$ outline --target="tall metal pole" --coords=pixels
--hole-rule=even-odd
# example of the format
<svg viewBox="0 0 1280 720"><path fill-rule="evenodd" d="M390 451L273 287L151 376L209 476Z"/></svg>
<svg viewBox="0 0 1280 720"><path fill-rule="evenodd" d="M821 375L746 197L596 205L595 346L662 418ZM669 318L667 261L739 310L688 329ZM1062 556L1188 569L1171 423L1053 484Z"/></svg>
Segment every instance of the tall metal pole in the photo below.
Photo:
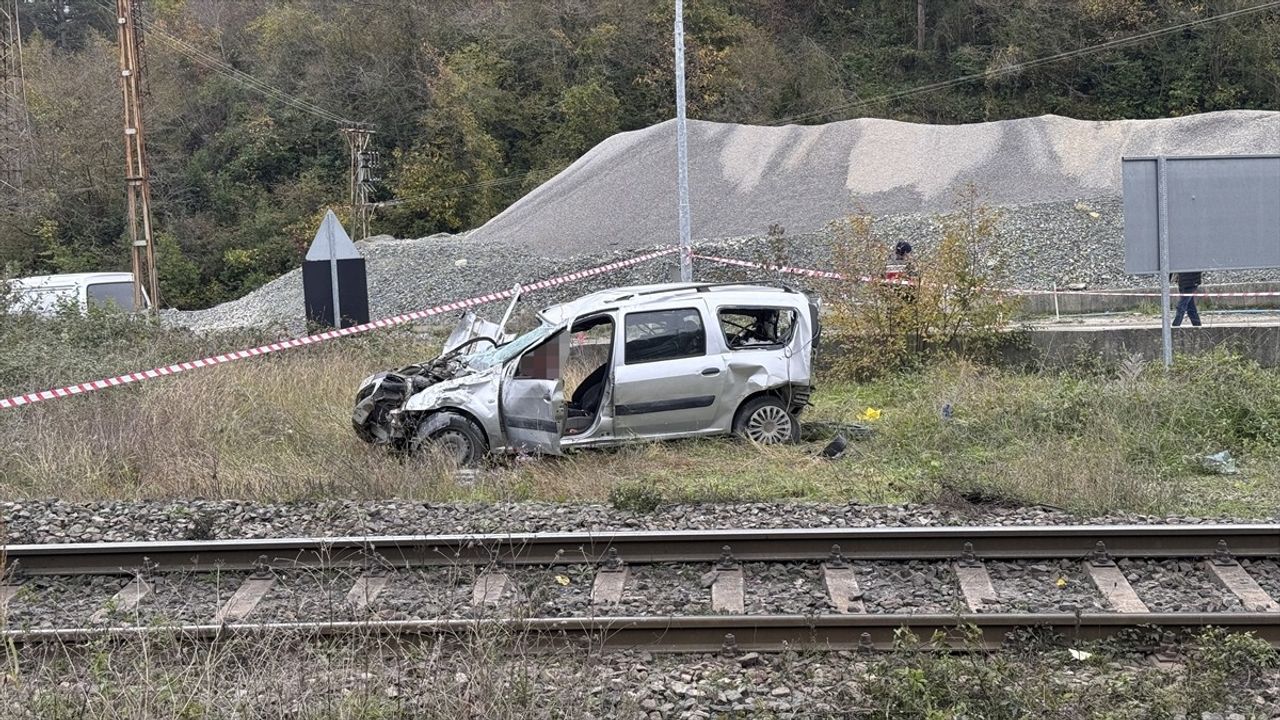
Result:
<svg viewBox="0 0 1280 720"><path fill-rule="evenodd" d="M1162 155L1157 157L1158 209L1158 242L1159 246L1158 263L1161 282L1161 306L1163 363L1166 369L1172 365L1172 337L1170 311L1169 241L1167 158Z"/></svg>
<svg viewBox="0 0 1280 720"><path fill-rule="evenodd" d="M117 15L124 126L128 218L131 247L131 266L134 279L134 308L142 308L144 288L154 310L159 304L158 280L154 248L150 208L149 167L146 157L142 105L142 45L140 25L141 0L117 0Z"/></svg>
<svg viewBox="0 0 1280 720"><path fill-rule="evenodd" d="M350 153L350 190L351 222L354 240L362 240L368 236L368 227L371 211L368 197L374 182L374 154L367 150L373 130L366 126L355 126L341 129L346 139Z"/></svg>
<svg viewBox="0 0 1280 720"><path fill-rule="evenodd" d="M683 0L675 0L674 42L675 48L677 168L678 183L680 262L680 276L682 282L691 282L693 277L688 176L685 77L683 10Z"/></svg>

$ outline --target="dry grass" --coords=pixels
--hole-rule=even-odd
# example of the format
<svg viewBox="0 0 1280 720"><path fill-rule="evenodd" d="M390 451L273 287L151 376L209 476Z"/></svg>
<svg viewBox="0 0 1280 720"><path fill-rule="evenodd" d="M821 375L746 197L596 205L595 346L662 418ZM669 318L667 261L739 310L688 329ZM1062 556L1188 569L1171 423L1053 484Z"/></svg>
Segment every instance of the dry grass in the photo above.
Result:
<svg viewBox="0 0 1280 720"><path fill-rule="evenodd" d="M40 651L25 648L10 656L6 682L0 683L0 703L4 717L49 720L155 720L159 718L282 718L341 720L500 718L594 718L612 714L590 690L599 655L583 652L560 653L552 663L514 651L513 638L475 633L441 640L439 644L400 645L373 634L322 644L284 631L265 636L230 638L214 643L193 641L176 632L144 639L93 644L86 647L53 647ZM617 708L635 718L633 708Z"/></svg>
<svg viewBox="0 0 1280 720"><path fill-rule="evenodd" d="M890 720L1047 717L1075 720L1118 717L1151 719L1245 712L1250 717L1266 717L1275 710L1276 654L1263 640L1211 630L1185 640L1185 668L1158 669L1119 643L1071 643L1092 653L1084 662L1071 658L1063 647L1033 642L992 655L979 652L963 655L924 651L906 634L899 650L871 656L787 652L760 658L758 667L742 668L734 656L667 657L602 655L587 647L534 656L518 650L517 636L468 632L430 644L393 644L372 634L321 643L286 631L255 637L229 637L214 643L191 640L177 632L118 642L0 650L4 663L0 702L4 717L26 720L278 719L282 720L505 719L651 718L643 703L656 707L669 701L668 689L681 684L697 689L697 696L682 691L662 718L697 709L713 717L754 718L806 717L821 718L881 718ZM806 695L780 710L768 690L784 685ZM751 710L729 711L721 695L729 690L752 698Z"/></svg>
<svg viewBox="0 0 1280 720"><path fill-rule="evenodd" d="M303 349L76 398L36 405L11 412L2 419L9 450L0 462L0 487L6 496L34 494L85 497L203 496L208 497L302 497L418 494L418 488L434 488L451 475L450 469L430 459L403 461L382 453L371 453L352 433L349 422L350 404L358 381L376 368L434 353L407 340L402 346L348 344Z"/></svg>

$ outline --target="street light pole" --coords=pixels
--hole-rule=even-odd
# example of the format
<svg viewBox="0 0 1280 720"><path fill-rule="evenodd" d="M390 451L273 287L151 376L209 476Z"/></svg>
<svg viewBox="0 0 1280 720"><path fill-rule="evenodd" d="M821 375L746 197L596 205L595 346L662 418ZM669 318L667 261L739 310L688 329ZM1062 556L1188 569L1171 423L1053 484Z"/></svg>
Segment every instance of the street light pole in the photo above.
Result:
<svg viewBox="0 0 1280 720"><path fill-rule="evenodd" d="M677 158L680 259L680 276L682 282L692 282L693 278L688 175L684 47L683 12L683 0L675 0L674 42L675 48L676 122Z"/></svg>

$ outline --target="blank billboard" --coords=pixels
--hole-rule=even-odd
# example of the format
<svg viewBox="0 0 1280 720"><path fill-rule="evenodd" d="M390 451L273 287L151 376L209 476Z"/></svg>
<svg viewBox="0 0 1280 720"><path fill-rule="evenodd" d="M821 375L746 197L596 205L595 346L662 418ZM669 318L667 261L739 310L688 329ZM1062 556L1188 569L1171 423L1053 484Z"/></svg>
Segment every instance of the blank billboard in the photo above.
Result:
<svg viewBox="0 0 1280 720"><path fill-rule="evenodd" d="M1280 156L1167 157L1169 272L1271 268L1280 267ZM1157 158L1124 158L1122 168L1125 222L1126 272L1133 274L1159 273L1159 218Z"/></svg>

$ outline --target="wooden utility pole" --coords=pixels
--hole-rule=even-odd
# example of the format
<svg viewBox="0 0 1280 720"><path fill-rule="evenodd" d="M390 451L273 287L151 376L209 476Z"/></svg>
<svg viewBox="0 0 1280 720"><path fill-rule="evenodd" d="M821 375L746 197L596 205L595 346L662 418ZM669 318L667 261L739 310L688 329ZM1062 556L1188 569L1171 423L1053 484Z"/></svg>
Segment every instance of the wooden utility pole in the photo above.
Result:
<svg viewBox="0 0 1280 720"><path fill-rule="evenodd" d="M142 308L144 288L153 310L159 306L159 296L150 207L149 167L145 149L142 98L143 45L141 27L141 0L116 0L123 105L128 217L134 287L134 308Z"/></svg>
<svg viewBox="0 0 1280 720"><path fill-rule="evenodd" d="M29 128L22 64L21 30L19 24L17 0L0 0L0 199L12 197L16 203L17 196L23 184L23 167L28 148ZM6 201L0 203L0 207L10 204Z"/></svg>
<svg viewBox="0 0 1280 720"><path fill-rule="evenodd" d="M347 142L350 153L350 187L351 227L357 241L368 237L370 217L372 213L372 207L367 200L373 188L373 184L378 179L375 175L378 163L377 153L367 149L374 131L370 125L360 125L345 128L341 130Z"/></svg>
<svg viewBox="0 0 1280 720"><path fill-rule="evenodd" d="M917 24L916 40L917 50L923 51L924 47L925 33L925 4L926 0L917 0Z"/></svg>

